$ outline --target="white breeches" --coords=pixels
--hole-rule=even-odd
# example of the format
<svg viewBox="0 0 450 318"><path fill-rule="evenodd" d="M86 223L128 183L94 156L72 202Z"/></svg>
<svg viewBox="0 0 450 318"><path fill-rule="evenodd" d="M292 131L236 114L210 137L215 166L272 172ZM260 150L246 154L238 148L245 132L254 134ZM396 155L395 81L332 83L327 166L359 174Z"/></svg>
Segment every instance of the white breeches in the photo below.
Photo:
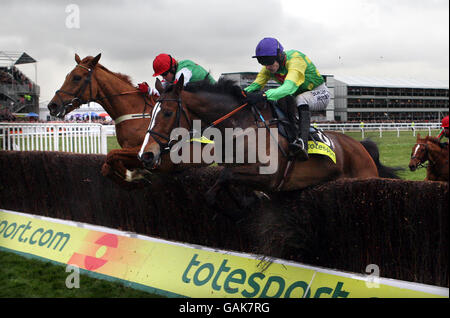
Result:
<svg viewBox="0 0 450 318"><path fill-rule="evenodd" d="M328 87L323 83L312 91L308 91L301 94L296 97L296 101L298 106L304 104L309 105L309 111L321 111L325 110L330 100L330 93Z"/></svg>

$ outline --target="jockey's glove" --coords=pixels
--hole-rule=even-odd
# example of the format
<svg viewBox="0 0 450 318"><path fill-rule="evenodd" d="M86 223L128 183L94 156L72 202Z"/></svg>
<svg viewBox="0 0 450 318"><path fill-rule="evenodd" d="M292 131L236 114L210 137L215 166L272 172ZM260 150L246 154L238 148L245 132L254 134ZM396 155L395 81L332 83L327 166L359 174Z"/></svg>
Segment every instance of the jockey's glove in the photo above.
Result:
<svg viewBox="0 0 450 318"><path fill-rule="evenodd" d="M246 93L247 97L247 101L248 103L253 105L257 105L261 103L265 103L267 100L265 93L259 91L257 92L248 92ZM263 106L262 104L261 106Z"/></svg>
<svg viewBox="0 0 450 318"><path fill-rule="evenodd" d="M141 83L139 83L137 88L138 88L139 91L143 93L148 93L149 91L149 85L145 82Z"/></svg>

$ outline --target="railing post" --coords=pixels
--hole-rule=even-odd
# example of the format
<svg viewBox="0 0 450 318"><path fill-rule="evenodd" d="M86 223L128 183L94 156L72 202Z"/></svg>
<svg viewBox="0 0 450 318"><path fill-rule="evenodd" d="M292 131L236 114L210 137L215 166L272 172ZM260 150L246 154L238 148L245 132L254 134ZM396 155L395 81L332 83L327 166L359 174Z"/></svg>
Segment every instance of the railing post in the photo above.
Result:
<svg viewBox="0 0 450 318"><path fill-rule="evenodd" d="M103 124L100 129L101 145L101 153L103 154L107 154L107 130L105 126Z"/></svg>
<svg viewBox="0 0 450 318"><path fill-rule="evenodd" d="M54 125L53 128L53 136L54 148L53 146L54 151L59 151L59 127L56 125Z"/></svg>

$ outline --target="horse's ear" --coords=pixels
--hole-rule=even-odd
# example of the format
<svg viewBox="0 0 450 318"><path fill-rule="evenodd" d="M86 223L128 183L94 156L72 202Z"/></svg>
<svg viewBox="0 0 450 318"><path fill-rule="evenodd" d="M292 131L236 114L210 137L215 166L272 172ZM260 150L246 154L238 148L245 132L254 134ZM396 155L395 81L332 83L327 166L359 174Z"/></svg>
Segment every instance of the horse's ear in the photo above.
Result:
<svg viewBox="0 0 450 318"><path fill-rule="evenodd" d="M421 139L420 133L418 133L417 136L417 141Z"/></svg>
<svg viewBox="0 0 450 318"><path fill-rule="evenodd" d="M90 67L93 68L97 65L98 62L101 57L101 53L99 54L95 57L94 58L89 64Z"/></svg>
<svg viewBox="0 0 450 318"><path fill-rule="evenodd" d="M155 88L157 89L161 96L162 92L163 94L164 89L160 80L159 79L158 77L155 82Z"/></svg>
<svg viewBox="0 0 450 318"><path fill-rule="evenodd" d="M184 86L184 74L181 74L176 83L176 85L175 90L179 95L182 90Z"/></svg>
<svg viewBox="0 0 450 318"><path fill-rule="evenodd" d="M77 53L75 53L75 60L77 64L80 64L81 60Z"/></svg>

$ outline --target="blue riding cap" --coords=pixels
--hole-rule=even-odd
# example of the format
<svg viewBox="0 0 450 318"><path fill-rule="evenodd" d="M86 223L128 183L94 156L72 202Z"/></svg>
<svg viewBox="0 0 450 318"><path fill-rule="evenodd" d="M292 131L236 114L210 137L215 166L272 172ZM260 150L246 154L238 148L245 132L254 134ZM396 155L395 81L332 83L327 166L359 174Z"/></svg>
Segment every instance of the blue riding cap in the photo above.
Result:
<svg viewBox="0 0 450 318"><path fill-rule="evenodd" d="M256 48L256 55L251 58L255 58L263 56L278 56L278 54L284 51L284 49L282 45L275 38L267 37L266 37L259 42Z"/></svg>

